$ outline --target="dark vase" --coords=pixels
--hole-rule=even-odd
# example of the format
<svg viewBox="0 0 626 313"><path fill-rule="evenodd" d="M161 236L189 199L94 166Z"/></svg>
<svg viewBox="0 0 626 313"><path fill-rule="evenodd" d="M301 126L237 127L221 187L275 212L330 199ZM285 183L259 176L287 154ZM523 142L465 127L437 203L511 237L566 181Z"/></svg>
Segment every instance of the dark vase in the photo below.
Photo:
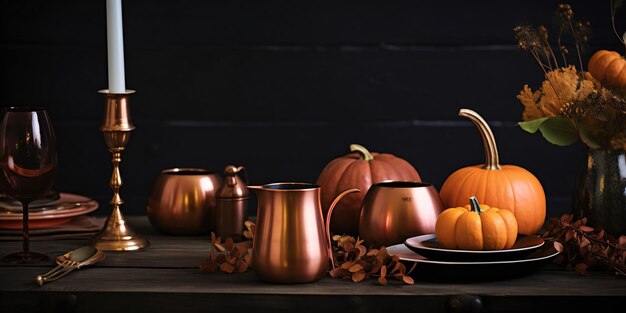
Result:
<svg viewBox="0 0 626 313"><path fill-rule="evenodd" d="M588 149L576 179L572 204L575 217L580 218L586 216L588 220L587 225L594 227L602 227L609 233L615 235L626 235L626 154L624 150L602 150Z"/></svg>

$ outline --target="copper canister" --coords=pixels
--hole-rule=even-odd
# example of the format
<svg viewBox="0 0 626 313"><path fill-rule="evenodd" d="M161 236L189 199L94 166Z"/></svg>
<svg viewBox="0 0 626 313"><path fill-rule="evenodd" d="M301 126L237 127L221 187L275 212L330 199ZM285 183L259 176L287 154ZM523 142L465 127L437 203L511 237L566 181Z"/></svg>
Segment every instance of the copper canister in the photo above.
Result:
<svg viewBox="0 0 626 313"><path fill-rule="evenodd" d="M215 231L217 235L224 239L229 237L236 241L241 241L243 238L244 222L248 217L248 204L249 192L247 186L247 174L245 168L241 166L237 167L233 165L229 165L225 168L224 175L224 184L221 186L216 195L217 200L216 215L216 227ZM241 178L242 174L244 178Z"/></svg>

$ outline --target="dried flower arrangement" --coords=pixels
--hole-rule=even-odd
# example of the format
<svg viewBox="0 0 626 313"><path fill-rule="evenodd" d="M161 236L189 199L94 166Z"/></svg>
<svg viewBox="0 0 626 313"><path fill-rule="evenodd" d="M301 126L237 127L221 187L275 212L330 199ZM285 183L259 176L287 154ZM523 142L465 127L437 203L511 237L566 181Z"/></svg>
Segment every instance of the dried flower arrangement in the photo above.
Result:
<svg viewBox="0 0 626 313"><path fill-rule="evenodd" d="M548 39L548 31L546 27L517 26L514 31L518 45L521 49L530 53L544 73L545 79L540 87L534 91L526 84L516 97L524 106L520 128L533 134L539 130L545 139L554 144L563 146L572 144L580 140L591 149L626 149L626 88L603 83L584 70L582 54L583 46L587 44L590 32L590 26L588 22L575 20L572 6L563 3L557 7L554 19L558 25L557 45L560 57L557 56ZM570 35L574 43L578 66L568 63L569 49L561 42L564 34ZM617 5L613 5L611 12L613 23ZM618 38L623 44L626 39L626 33L624 39Z"/></svg>

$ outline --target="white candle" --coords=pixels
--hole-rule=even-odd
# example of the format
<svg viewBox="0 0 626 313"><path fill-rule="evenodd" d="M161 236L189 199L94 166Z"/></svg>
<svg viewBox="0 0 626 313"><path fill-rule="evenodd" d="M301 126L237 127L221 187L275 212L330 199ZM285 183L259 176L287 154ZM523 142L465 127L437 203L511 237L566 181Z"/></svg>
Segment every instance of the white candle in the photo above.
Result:
<svg viewBox="0 0 626 313"><path fill-rule="evenodd" d="M108 54L108 70L109 92L114 93L123 93L126 91L125 82L124 61L123 40L122 11L121 0L106 0L107 16L107 32Z"/></svg>

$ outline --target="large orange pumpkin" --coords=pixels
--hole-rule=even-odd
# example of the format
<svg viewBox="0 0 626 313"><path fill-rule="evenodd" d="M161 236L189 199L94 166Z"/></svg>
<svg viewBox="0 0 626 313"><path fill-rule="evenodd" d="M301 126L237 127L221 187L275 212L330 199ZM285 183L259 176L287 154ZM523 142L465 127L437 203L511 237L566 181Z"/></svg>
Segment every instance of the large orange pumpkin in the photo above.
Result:
<svg viewBox="0 0 626 313"><path fill-rule="evenodd" d="M440 197L444 206L448 208L464 206L470 196L475 196L484 203L488 203L493 206L513 212L517 220L519 233L528 235L535 234L539 231L545 222L546 210L546 200L544 190L538 179L526 169L513 165L500 165L495 139L491 130L482 117L474 111L462 108L458 114L469 119L478 127L482 138L486 156L486 163L462 168L451 174L445 181L440 190Z"/></svg>
<svg viewBox="0 0 626 313"><path fill-rule="evenodd" d="M606 86L613 87L626 91L626 60L618 53L614 51L600 50L593 54L588 63L588 69L591 75Z"/></svg>
<svg viewBox="0 0 626 313"><path fill-rule="evenodd" d="M413 166L405 160L391 154L370 152L365 148L356 144L351 144L350 149L353 153L332 160L325 166L317 180L317 184L321 186L321 200L324 216L336 196L344 190L357 187L361 192L347 195L335 206L331 220L330 230L336 234L343 234L358 235L358 231L361 207L365 196L372 184L388 180L414 181L421 182L421 177Z"/></svg>

